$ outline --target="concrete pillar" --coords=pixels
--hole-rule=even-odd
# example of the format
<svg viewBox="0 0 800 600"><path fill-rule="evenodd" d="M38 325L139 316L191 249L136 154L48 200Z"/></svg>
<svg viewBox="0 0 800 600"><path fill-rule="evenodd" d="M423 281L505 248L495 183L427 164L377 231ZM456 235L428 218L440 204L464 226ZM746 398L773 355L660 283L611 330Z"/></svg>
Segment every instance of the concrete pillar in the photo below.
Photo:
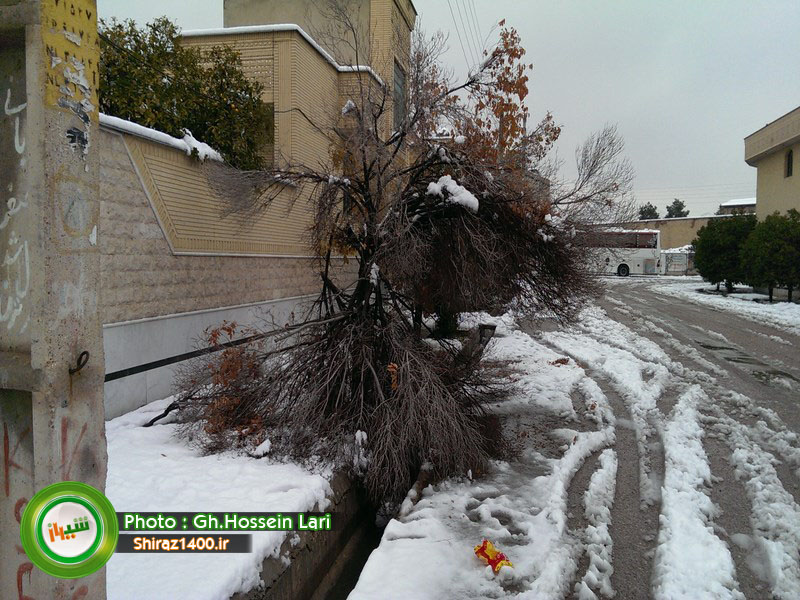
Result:
<svg viewBox="0 0 800 600"><path fill-rule="evenodd" d="M11 599L105 598L105 570L80 580L58 580L32 567L20 545L18 523L27 500L38 490L56 481L79 480L103 490L106 477L106 452L103 403L104 360L98 298L100 265L97 243L99 214L98 179L98 44L95 0L0 0L0 167L0 428L3 477L0 488L0 597ZM89 353L84 367L73 373L81 353Z"/></svg>

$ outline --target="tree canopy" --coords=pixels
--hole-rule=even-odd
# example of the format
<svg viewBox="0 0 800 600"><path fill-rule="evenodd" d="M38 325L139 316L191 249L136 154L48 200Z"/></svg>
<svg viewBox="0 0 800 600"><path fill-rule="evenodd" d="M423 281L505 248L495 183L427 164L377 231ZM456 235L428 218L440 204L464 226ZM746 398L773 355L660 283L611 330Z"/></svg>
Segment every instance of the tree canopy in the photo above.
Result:
<svg viewBox="0 0 800 600"><path fill-rule="evenodd" d="M180 30L164 16L139 29L133 20L100 22L101 57L100 62L100 108L102 112L181 138L187 129L193 136L218 150L231 165L241 169L259 169L269 162L274 135L273 108L262 101L262 86L244 76L240 55L228 47L216 47L209 51L180 45Z"/></svg>
<svg viewBox="0 0 800 600"><path fill-rule="evenodd" d="M685 217L689 215L689 210L686 209L685 204L681 199L675 198L672 203L666 206L666 218L674 218Z"/></svg>
<svg viewBox="0 0 800 600"><path fill-rule="evenodd" d="M703 278L715 284L725 282L726 288L731 292L735 283L747 281L746 275L743 271L740 259L741 249L750 234L756 226L756 219L754 215L738 215L736 216L711 219L708 224L700 229L696 238L693 243L695 248L695 266Z"/></svg>
<svg viewBox="0 0 800 600"><path fill-rule="evenodd" d="M791 296L792 290L800 286L800 212L793 210L786 215L772 214L756 225L741 248L740 257L745 278L750 285L768 287L771 298L774 286L786 286Z"/></svg>
<svg viewBox="0 0 800 600"><path fill-rule="evenodd" d="M648 202L643 205L639 207L639 220L646 220L657 219L659 218L659 214L656 206L649 202Z"/></svg>

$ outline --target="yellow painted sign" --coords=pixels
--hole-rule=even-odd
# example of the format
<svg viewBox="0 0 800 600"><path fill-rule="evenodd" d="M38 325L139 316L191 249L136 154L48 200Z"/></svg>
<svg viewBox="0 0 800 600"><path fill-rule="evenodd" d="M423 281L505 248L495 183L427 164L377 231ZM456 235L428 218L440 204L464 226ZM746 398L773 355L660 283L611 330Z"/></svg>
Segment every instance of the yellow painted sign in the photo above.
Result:
<svg viewBox="0 0 800 600"><path fill-rule="evenodd" d="M100 50L97 26L96 0L41 0L41 25L45 56L46 91L45 105L57 107L74 113L84 121L98 121L99 56Z"/></svg>

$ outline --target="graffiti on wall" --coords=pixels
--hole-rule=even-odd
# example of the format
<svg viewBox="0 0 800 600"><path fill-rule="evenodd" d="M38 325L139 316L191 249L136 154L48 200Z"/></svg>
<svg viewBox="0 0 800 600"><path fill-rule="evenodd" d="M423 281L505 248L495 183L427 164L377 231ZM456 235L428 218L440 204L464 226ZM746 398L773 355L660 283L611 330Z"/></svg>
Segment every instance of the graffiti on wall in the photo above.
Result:
<svg viewBox="0 0 800 600"><path fill-rule="evenodd" d="M0 91L3 107L0 117L0 331L11 345L26 333L29 322L30 250L24 233L27 229L29 198L22 173L26 165L26 135L25 131L27 107L24 71L24 52L8 52L0 66Z"/></svg>
<svg viewBox="0 0 800 600"><path fill-rule="evenodd" d="M33 451L31 405L30 394L25 392L0 391L0 460L2 460L2 483L0 487L0 517L6 525L0 532L0 540L7 549L12 550L0 563L0 581L16 582L14 587L2 588L3 592L15 589L17 599L30 599L31 577L33 566L26 556L19 540L19 525L24 508L33 491Z"/></svg>

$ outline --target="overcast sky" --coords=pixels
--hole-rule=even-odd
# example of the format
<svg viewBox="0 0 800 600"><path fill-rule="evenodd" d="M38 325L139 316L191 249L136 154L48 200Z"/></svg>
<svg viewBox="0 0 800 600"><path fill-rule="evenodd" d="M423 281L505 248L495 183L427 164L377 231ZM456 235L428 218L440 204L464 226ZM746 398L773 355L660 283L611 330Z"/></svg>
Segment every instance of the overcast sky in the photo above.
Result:
<svg viewBox="0 0 800 600"><path fill-rule="evenodd" d="M449 34L449 49L445 57L456 73L464 73L479 45L495 43L487 35L502 17L519 30L528 58L535 65L528 100L532 115L539 119L549 110L563 127L557 150L564 159L572 160L575 146L606 123L617 124L626 141L626 151L636 170L636 196L642 201L652 201L663 215L665 205L675 196L685 200L693 215L713 213L720 201L755 196L756 171L743 161L743 137L800 105L800 4L799 0L672 0L663 3L647 0L414 0L422 27L429 32L440 29ZM222 0L185 1L181 0L98 0L100 17L132 18L142 23L165 14L185 29L222 27Z"/></svg>

